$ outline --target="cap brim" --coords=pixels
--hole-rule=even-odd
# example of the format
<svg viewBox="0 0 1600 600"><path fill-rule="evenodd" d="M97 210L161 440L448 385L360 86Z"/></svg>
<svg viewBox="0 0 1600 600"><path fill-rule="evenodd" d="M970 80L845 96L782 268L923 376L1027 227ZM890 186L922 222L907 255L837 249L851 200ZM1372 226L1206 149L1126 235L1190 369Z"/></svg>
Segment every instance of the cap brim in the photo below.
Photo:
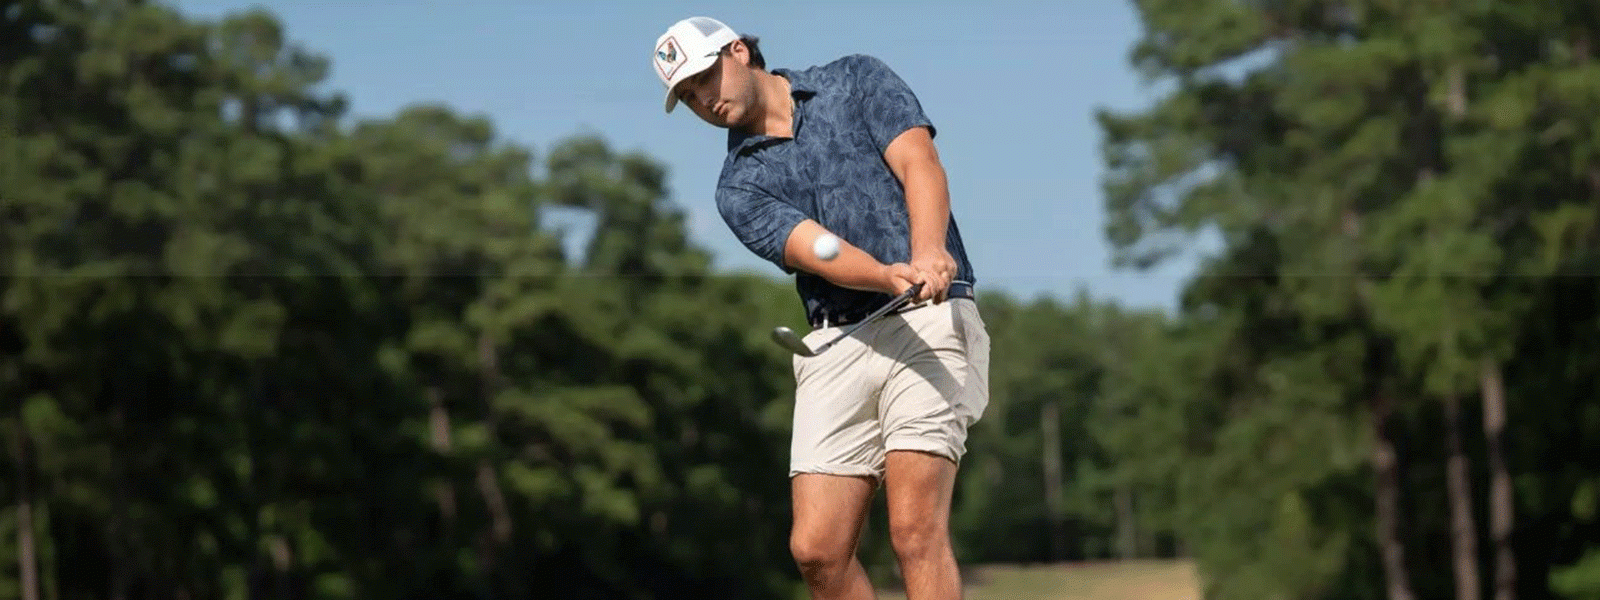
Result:
<svg viewBox="0 0 1600 600"><path fill-rule="evenodd" d="M676 87L683 81L709 68L716 63L719 53L714 53L707 56L695 57L687 60L675 75L675 79L665 92L664 107L666 113L672 113L678 101L675 92Z"/></svg>

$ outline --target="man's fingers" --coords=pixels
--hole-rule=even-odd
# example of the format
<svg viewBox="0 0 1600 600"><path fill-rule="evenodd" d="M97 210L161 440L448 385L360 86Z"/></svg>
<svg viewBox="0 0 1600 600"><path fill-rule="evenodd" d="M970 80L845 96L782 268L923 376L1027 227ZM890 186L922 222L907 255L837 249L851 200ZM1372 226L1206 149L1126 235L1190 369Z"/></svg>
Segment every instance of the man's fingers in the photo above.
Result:
<svg viewBox="0 0 1600 600"><path fill-rule="evenodd" d="M918 280L925 285L913 300L918 302L933 301L937 303L942 301L948 286L948 280L942 274L921 269L917 269Z"/></svg>
<svg viewBox="0 0 1600 600"><path fill-rule="evenodd" d="M925 272L928 282L918 300L927 301L940 302L945 285L943 275L936 272Z"/></svg>
<svg viewBox="0 0 1600 600"><path fill-rule="evenodd" d="M936 303L943 303L948 297L948 288L952 283L957 271L957 266L953 260L940 257L928 257L913 262L912 266L927 275L929 283L924 287L928 288L925 294L919 295L919 300L930 300Z"/></svg>
<svg viewBox="0 0 1600 600"><path fill-rule="evenodd" d="M890 281L889 293L896 295L901 294L919 281L919 274L918 270L905 263L896 263L888 266Z"/></svg>
<svg viewBox="0 0 1600 600"><path fill-rule="evenodd" d="M917 300L926 290L928 286L926 280L926 276L924 272L914 267L906 268L901 276L906 285L901 288L901 294L915 285L921 283L923 289L910 297L912 301Z"/></svg>

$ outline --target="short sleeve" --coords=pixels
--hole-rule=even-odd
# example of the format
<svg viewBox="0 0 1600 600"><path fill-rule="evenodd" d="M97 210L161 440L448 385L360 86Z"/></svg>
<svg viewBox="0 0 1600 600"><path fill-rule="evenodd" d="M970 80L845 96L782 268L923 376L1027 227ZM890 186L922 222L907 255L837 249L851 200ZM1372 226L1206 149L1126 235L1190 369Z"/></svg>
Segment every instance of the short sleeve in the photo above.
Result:
<svg viewBox="0 0 1600 600"><path fill-rule="evenodd" d="M855 95L862 112L862 118L875 145L880 153L886 150L889 144L901 134L914 127L927 126L931 137L936 133L916 96L905 82L884 61L864 54L851 57L853 75L855 79Z"/></svg>
<svg viewBox="0 0 1600 600"><path fill-rule="evenodd" d="M727 225L743 245L758 256L776 265L787 275L796 271L785 264L784 254L788 239L794 228L808 217L795 207L779 200L770 194L751 187L735 184L724 184L717 187L716 202L720 214Z"/></svg>

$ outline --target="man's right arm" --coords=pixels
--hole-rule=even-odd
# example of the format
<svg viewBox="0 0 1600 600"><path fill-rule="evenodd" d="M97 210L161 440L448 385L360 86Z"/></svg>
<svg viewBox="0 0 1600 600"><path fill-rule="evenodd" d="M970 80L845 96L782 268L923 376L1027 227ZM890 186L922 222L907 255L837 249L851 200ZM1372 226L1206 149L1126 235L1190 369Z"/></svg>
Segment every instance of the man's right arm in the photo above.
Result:
<svg viewBox="0 0 1600 600"><path fill-rule="evenodd" d="M786 272L803 271L817 275L840 287L891 294L897 294L916 282L923 281L921 273L902 263L886 265L841 237L839 256L826 262L815 256L812 249L815 239L828 231L794 207L758 190L724 184L717 189L717 207L723 219L743 245L758 256L773 263Z"/></svg>
<svg viewBox="0 0 1600 600"><path fill-rule="evenodd" d="M884 264L841 237L839 254L831 260L823 260L815 255L812 249L816 238L829 232L814 220L807 219L794 226L785 245L784 259L789 267L818 275L839 286L851 289L879 292L894 295L916 283L924 281L924 274L904 263Z"/></svg>

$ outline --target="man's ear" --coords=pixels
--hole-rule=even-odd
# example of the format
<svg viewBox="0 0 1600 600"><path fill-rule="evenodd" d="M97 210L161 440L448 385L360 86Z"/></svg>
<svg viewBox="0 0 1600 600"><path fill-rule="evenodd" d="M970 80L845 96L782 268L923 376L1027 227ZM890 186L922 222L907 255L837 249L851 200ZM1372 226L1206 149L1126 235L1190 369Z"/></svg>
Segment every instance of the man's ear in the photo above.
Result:
<svg viewBox="0 0 1600 600"><path fill-rule="evenodd" d="M736 58L740 64L747 67L750 66L750 56L749 49L742 39L737 39L729 43L727 48L728 54Z"/></svg>

